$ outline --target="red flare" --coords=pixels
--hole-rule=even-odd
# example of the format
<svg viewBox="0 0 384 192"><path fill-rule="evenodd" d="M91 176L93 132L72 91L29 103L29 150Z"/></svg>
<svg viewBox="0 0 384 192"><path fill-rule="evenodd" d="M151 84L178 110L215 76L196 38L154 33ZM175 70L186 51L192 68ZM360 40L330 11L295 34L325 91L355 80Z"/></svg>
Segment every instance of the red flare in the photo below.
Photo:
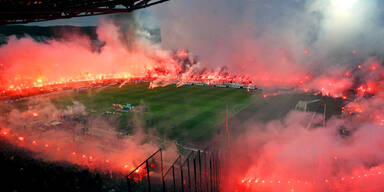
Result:
<svg viewBox="0 0 384 192"><path fill-rule="evenodd" d="M2 133L1 133L3 136L7 136L8 134L8 132L6 131L2 131Z"/></svg>
<svg viewBox="0 0 384 192"><path fill-rule="evenodd" d="M346 73L345 71L345 76L348 77L352 74L350 73L352 72L348 71Z"/></svg>

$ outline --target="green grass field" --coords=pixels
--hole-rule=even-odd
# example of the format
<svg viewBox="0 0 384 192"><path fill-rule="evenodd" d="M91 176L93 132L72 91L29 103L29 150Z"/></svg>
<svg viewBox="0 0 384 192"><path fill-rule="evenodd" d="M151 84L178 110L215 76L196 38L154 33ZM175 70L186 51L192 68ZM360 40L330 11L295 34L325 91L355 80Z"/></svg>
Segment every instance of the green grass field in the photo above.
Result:
<svg viewBox="0 0 384 192"><path fill-rule="evenodd" d="M52 99L53 103L61 109L70 104L74 101L78 101L84 104L91 115L101 115L106 111L113 111L112 104L131 104L135 106L145 106L148 110L144 112L133 115L132 111L128 114L122 113L118 119L119 122L117 128L121 131L125 131L129 133L133 126L138 124L148 131L154 129L161 135L182 142L195 143L207 141L217 132L220 131L220 125L223 125L225 121L226 105L231 105L231 114L234 115L248 106L251 102L252 95L243 89L234 89L210 87L192 86L185 86L177 88L174 85L148 90L148 84L138 84L136 85L127 85L121 88L112 87L93 89L57 98ZM133 123L133 118L137 122Z"/></svg>
<svg viewBox="0 0 384 192"><path fill-rule="evenodd" d="M262 91L254 91L250 93L243 89L224 88L196 86L183 86L178 88L174 85L152 89L148 89L148 84L130 84L119 88L115 86L91 89L77 92L50 97L52 102L59 108L63 109L77 101L85 105L90 116L97 117L102 117L109 120L116 129L123 134L131 134L134 127L140 126L146 131L158 135L160 139L170 138L184 144L204 145L215 135L225 130L225 126L226 106L229 106L230 118L230 129L240 131L252 123L264 123L276 119L281 119L290 111L294 108L298 101L303 100L311 100L321 97L309 94L300 94L288 93L264 98ZM341 100L330 98L324 98L327 105L327 116L328 118L336 114L340 114ZM114 111L111 104L127 104L127 103L143 110L126 113L118 113L114 115L104 113ZM309 110L322 112L321 107L315 105ZM20 102L12 105L22 109L25 102Z"/></svg>

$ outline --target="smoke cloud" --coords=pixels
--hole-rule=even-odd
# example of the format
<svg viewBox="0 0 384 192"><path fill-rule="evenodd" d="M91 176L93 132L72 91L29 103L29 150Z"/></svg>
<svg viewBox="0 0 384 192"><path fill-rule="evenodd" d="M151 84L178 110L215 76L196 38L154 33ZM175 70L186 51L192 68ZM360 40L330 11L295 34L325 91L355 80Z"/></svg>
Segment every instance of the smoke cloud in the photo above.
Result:
<svg viewBox="0 0 384 192"><path fill-rule="evenodd" d="M219 68L226 65L231 71L252 76L259 85L269 84L282 85L309 74L312 79L325 76L332 76L334 68L338 71L360 64L371 57L382 58L382 41L378 41L384 32L381 20L383 12L379 9L384 5L381 1L309 0L290 0L286 1L248 0L235 1L227 0L199 1L177 1L154 8L154 14L161 24L162 28L162 45L167 48L186 47L199 57L201 63L212 68ZM318 87L310 85L313 89Z"/></svg>
<svg viewBox="0 0 384 192"><path fill-rule="evenodd" d="M199 56L201 66L220 70L224 65L230 72L252 76L256 85L269 85L284 86L300 82L300 86L304 91L317 90L324 94L344 98L348 103L343 109L348 114L328 120L326 127L306 128L312 115L293 111L283 119L269 122L265 124L249 124L246 133L240 134L235 138L230 149L230 159L227 165L229 172L228 184L222 188L227 191L381 191L384 187L380 182L383 165L382 140L382 83L383 41L380 40L384 33L383 16L383 2L378 0L367 1L357 0L281 0L277 1L259 0L240 0L184 1L180 0L154 8L154 14L162 26L162 45L167 48L186 47L192 52ZM350 131L341 134L344 128Z"/></svg>
<svg viewBox="0 0 384 192"><path fill-rule="evenodd" d="M136 124L132 135L125 136L118 132L111 122L104 118L99 116L90 116L86 110L85 106L79 102L75 102L64 109L59 109L46 98L37 98L26 101L27 109L22 109L10 108L9 112L2 115L0 120L1 132L2 136L14 145L36 152L36 158L40 158L49 161L64 161L89 168L95 170L106 172L113 172L116 174L128 174L150 155L159 149L159 145L165 147L164 154L164 158L165 162L170 162L177 156L177 150L175 144L169 141L161 141L153 134L148 134L143 132L139 124ZM3 109L8 106L2 106Z"/></svg>
<svg viewBox="0 0 384 192"><path fill-rule="evenodd" d="M351 102L344 108L352 117L335 117L327 122L327 126L307 128L309 114L293 112L282 120L258 125L252 124L246 133L234 139L230 158L228 166L237 169L227 188L230 192L245 186L243 191L257 189L251 183L269 183L264 191L280 191L285 188L292 189L292 182L295 182L295 189L306 191L349 191L363 189L382 190L384 186L379 180L384 159L382 152L382 116L383 74L382 65L384 42L380 40L384 33L382 20L384 3L380 1L346 0L211 0L180 0L152 7L152 17L143 17L147 25L161 26L162 34L161 46L137 37L136 27L141 23L126 23L124 17L101 21L97 31L99 41L106 43L95 50L90 38L80 35L74 35L64 41L52 40L42 43L35 42L30 38L10 38L7 44L0 47L1 83L4 89L15 89L15 82L24 86L43 86L45 82L64 82L87 78L93 80L118 74L118 78L156 76L153 86L166 82L188 81L190 74L208 73L212 76L226 72L241 76L250 76L254 84L264 86L293 86L301 88L305 91L316 90L326 95L347 97L345 92L352 92ZM132 158L139 159L155 149L152 143L141 145L141 136L118 142L127 149L143 148L144 153ZM34 111L25 113L15 110L3 118L6 126L24 129L24 118ZM61 151L68 148L65 138L69 138L71 133L58 131L52 134L47 130L47 141L48 145L58 145ZM37 109L39 117L51 122L55 110L53 105L47 104ZM82 143L79 149L101 156L106 154L95 147L100 141L91 139L88 143ZM66 109L66 114L82 114L84 108L79 104L75 104L72 109ZM111 159L120 159L128 154L119 152L110 154ZM352 132L345 138L339 133L343 126ZM68 156L64 157L52 152L52 158L71 161ZM198 62L188 56L188 51L198 56ZM273 184L279 181L286 183L281 187ZM176 53L171 51L180 48L188 49ZM355 181L362 176L370 179ZM55 138L54 143L50 143L50 137ZM98 121L94 126L105 124ZM31 132L31 138L38 137ZM19 120L10 122L8 118Z"/></svg>
<svg viewBox="0 0 384 192"><path fill-rule="evenodd" d="M257 125L248 125L248 129L244 134L240 134L233 142L229 151L231 157L226 166L231 167L227 185L222 188L231 191L239 190L246 191L281 191L285 190L304 191L363 191L369 189L374 189L378 190L384 187L380 181L383 168L384 154L380 152L383 145L382 139L383 133L382 126L362 118L352 120L354 125L350 124L346 125L343 119L337 118L328 121L326 127L307 127L311 114L293 111L282 120L277 120ZM344 138L340 133L341 126L346 126L350 129L354 129L352 136ZM322 118L315 118L312 124L321 124Z"/></svg>
<svg viewBox="0 0 384 192"><path fill-rule="evenodd" d="M88 36L68 33L63 40L50 39L45 42L36 42L32 38L26 37L18 39L14 36L11 36L6 44L0 47L1 89L10 90L16 90L34 87L41 87L54 84L62 84L80 81L94 81L106 79L121 79L155 77L160 79L163 78L170 82L177 79L181 73L188 69L176 59L174 52L162 49L157 45L138 35L139 31L134 26L117 26L119 19L106 19L101 21L97 30L98 40L104 44L95 47L95 44ZM134 18L128 20L134 22Z"/></svg>

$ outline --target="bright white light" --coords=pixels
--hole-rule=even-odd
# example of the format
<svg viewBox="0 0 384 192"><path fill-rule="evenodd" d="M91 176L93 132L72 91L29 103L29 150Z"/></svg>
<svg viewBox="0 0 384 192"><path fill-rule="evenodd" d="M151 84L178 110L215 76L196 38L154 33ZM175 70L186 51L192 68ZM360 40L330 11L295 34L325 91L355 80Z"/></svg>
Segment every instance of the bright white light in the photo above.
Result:
<svg viewBox="0 0 384 192"><path fill-rule="evenodd" d="M347 10L351 8L352 8L352 6L359 0L332 0L333 6L337 9L342 10L340 11L344 10Z"/></svg>

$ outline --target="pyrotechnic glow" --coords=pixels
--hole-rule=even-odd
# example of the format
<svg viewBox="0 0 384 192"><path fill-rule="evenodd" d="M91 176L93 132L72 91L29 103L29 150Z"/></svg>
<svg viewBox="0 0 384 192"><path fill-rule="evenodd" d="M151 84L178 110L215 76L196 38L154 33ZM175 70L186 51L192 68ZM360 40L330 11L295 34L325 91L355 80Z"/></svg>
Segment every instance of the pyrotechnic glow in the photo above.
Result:
<svg viewBox="0 0 384 192"><path fill-rule="evenodd" d="M331 178L327 178L316 180L303 180L292 178L283 178L275 177L271 178L265 177L259 177L249 176L245 177L240 180L238 189L240 189L243 191L248 192L264 190L271 191L286 191L291 190L306 191L308 192L313 191L317 191L322 188L330 188L337 191L348 191L348 189L361 190L365 190L364 183L379 183L383 178L384 174L383 173L384 169L383 165L369 169L365 170L355 170L351 175L347 175Z"/></svg>
<svg viewBox="0 0 384 192"><path fill-rule="evenodd" d="M167 67L163 68L158 67L147 71L147 74L143 76L134 76L129 74L128 72L112 74L96 74L76 75L66 78L62 77L60 81L50 81L47 77L45 81L41 81L41 83L37 84L33 81L29 83L27 75L24 75L25 79L19 79L11 82L19 82L16 87L12 85L3 84L3 88L0 85L1 95L6 98L2 99L11 98L17 96L29 96L33 95L53 92L68 89L87 88L95 86L112 84L113 83L120 83L119 87L124 86L127 82L134 81L147 81L151 82L150 88L155 88L158 86L165 85L176 82L180 86L187 83L198 83L218 85L223 84L231 85L236 84L246 87L261 85L274 85L274 84L292 87L302 85L312 80L308 75L288 79L273 78L272 76L250 76L240 75L228 72L208 72L201 74L188 73L182 74L182 71L173 72L167 69ZM37 116L39 115L33 112L33 116Z"/></svg>
<svg viewBox="0 0 384 192"><path fill-rule="evenodd" d="M377 63L370 63L359 65L355 68L343 69L334 75L313 73L303 70L292 75L283 76L278 73L272 73L262 67L254 74L241 72L237 73L228 68L222 69L199 69L197 63L187 50L180 50L173 52L163 51L147 47L130 52L121 47L108 47L109 43L101 49L107 50L99 54L85 50L75 53L71 50L67 50L60 45L58 47L74 55L79 54L76 62L80 67L74 70L72 65L62 63L63 70L59 69L51 60L45 61L48 55L43 55L35 61L24 58L20 59L16 53L8 65L11 67L4 70L0 90L3 100L9 100L70 89L84 89L101 86L116 84L121 87L130 82L150 82L149 88L153 88L174 83L180 86L184 84L200 84L244 88L249 92L252 87L272 85L299 89L307 93L320 93L327 96L339 97L347 102L357 97L363 97L370 94L374 95L381 92L380 86L383 81L384 77L378 77L374 74L384 74L382 67ZM24 147L32 144L36 152L48 151L56 156L75 164L92 168L97 166L104 170L112 170L125 173L132 171L137 165L133 160L109 155L81 151L56 142L49 142L49 138L37 138L26 135L21 136L2 131L3 136L10 136L10 141ZM312 191L318 184L337 185L341 182L351 184L363 175L366 178L376 178L376 172L369 170L364 172L347 174L332 178L323 178L316 180L308 180L286 176L257 174L242 178L240 182L245 186L245 190L239 191L252 191L262 189L285 189L271 191ZM331 6L336 18L350 13L357 0L332 0ZM342 108L343 113L362 115L368 109L358 103L352 102ZM311 49L301 49L298 54L306 54L306 58L316 56L316 52L311 53ZM371 115L379 124L383 123L380 111ZM264 93L259 97L264 98L278 95L274 92L269 94ZM146 169L138 169L134 172L140 175ZM39 113L33 111L32 115L35 119L39 117ZM377 172L381 177L382 169ZM357 54L356 50L352 50L352 54ZM109 58L100 62L100 58ZM346 51L351 55L351 48ZM111 54L116 51L118 56ZM38 44L37 46L41 46L45 49L44 45ZM351 94L345 92L350 89ZM156 164L149 164L153 168ZM246 65L240 62L241 67ZM31 117L31 113L25 116ZM41 118L45 115L40 113ZM285 61L290 58L286 56ZM34 67L27 68L30 65Z"/></svg>
<svg viewBox="0 0 384 192"><path fill-rule="evenodd" d="M108 164L112 163L110 159L101 160L104 158L95 158L94 156L85 154L81 154L79 159L72 159L72 163L74 163L82 166L86 166L90 168L95 165L106 163ZM28 138L21 136L11 135L19 141L24 143L23 146L28 146L28 143L30 143L36 147L42 147L47 149L50 148L56 149L56 151L61 151L60 147L51 146L48 144L44 144L40 146L36 140L28 140ZM120 167L124 169L121 169L120 171L128 172L132 171L135 167L133 165L131 166L127 164L125 164ZM79 153L74 151L69 153L71 154L69 155L75 156ZM9 132L3 131L1 132L3 136L7 136ZM80 159L88 159L87 163ZM139 173L140 173L140 169L138 169L134 172ZM119 166L119 162L113 162L116 163L114 164ZM109 167L105 167L106 169L111 168L110 165ZM154 164L151 164L152 169L154 166ZM94 163L92 165L91 161L92 162ZM8 138L6 139L10 139L12 138ZM119 171L118 170L114 170L117 171Z"/></svg>
<svg viewBox="0 0 384 192"><path fill-rule="evenodd" d="M243 87L244 88L256 87L260 85L265 86L277 84L278 85L292 87L299 87L305 92L320 92L325 95L345 98L349 96L342 93L353 86L352 81L357 74L348 69L344 72L344 76L326 77L328 76L314 77L310 75L304 75L288 79L281 79L266 75L264 76L249 76L232 73L226 71L216 72L193 73L188 71L179 71L173 72L166 67L160 66L156 68L152 68L152 70L148 70L146 76L136 76L132 75L128 72L124 72L113 74L104 74L82 73L84 75L75 75L70 78L60 77L61 81L50 81L48 78L40 77L42 79L47 79L39 84L33 84L34 81L29 82L27 75L24 75L25 79L21 79L17 77L18 81L12 81L12 85L5 84L2 88L0 87L2 99L10 99L70 89L88 88L116 83L121 87L132 81L147 81L151 82L149 88L153 88L174 83L180 86L184 84L206 84L210 85ZM376 94L383 78L380 74L384 74L383 70L377 62L362 65L358 65L357 68L364 72L367 77L370 76L370 80L362 83L354 88L359 95L372 94ZM371 75L379 74L378 78L372 80ZM179 52L178 54L186 57L187 52ZM32 113L33 117L38 117L39 113ZM178 65L176 61L171 63ZM18 82L16 87L14 82ZM171 67L175 69L180 67ZM13 87L11 90L9 87Z"/></svg>
<svg viewBox="0 0 384 192"><path fill-rule="evenodd" d="M1 132L3 136L9 135L8 134L8 132L7 131L3 131Z"/></svg>

